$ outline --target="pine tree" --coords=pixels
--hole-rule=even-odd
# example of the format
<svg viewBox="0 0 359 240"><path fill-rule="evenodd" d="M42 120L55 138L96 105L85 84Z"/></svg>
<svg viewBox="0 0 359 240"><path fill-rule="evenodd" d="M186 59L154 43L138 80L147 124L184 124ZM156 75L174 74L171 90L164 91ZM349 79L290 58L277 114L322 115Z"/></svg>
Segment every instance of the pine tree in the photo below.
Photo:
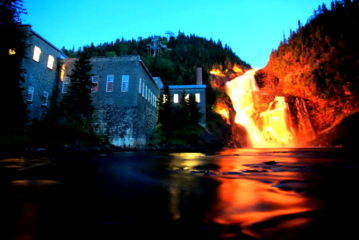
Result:
<svg viewBox="0 0 359 240"><path fill-rule="evenodd" d="M27 121L27 106L23 96L24 92L23 83L24 83L24 79L23 75L24 71L21 67L21 62L25 55L27 47L27 35L24 28L21 25L21 19L19 15L26 14L26 10L22 7L23 0L0 0L0 30L1 34L0 41L0 67L2 87L3 90L11 94L0 94L0 107L3 114L2 115L0 125L0 134L12 133L16 129L22 129L25 125Z"/></svg>
<svg viewBox="0 0 359 240"><path fill-rule="evenodd" d="M199 121L203 115L200 111L200 108L198 107L198 103L197 103L194 95L192 93L189 97L189 101L188 106L189 104L189 109L190 121L192 126L197 126L199 123Z"/></svg>
<svg viewBox="0 0 359 240"><path fill-rule="evenodd" d="M78 60L75 61L75 67L72 71L72 75L69 75L70 80L70 84L67 92L64 96L61 103L62 109L64 110L66 122L71 125L73 124L77 127L82 127L86 129L91 129L91 122L94 109L92 105L92 100L90 95L93 84L91 80L92 74L90 74L92 67L90 63L90 57L86 48L81 54Z"/></svg>

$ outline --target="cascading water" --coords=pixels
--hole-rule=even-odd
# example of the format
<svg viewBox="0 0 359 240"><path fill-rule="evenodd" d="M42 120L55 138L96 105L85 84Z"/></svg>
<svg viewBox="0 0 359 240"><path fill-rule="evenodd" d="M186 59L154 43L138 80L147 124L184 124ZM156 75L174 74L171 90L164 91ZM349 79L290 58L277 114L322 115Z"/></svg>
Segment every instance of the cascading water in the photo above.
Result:
<svg viewBox="0 0 359 240"><path fill-rule="evenodd" d="M248 71L243 75L234 79L226 84L226 90L232 101L235 110L237 114L235 118L235 122L245 127L248 133L248 135L253 147L292 147L294 143L292 131L290 124L289 111L288 106L283 97L275 97L274 101L270 103L268 110L260 114L263 122L262 129L259 129L252 116L255 114L255 93L260 91L254 77L256 70L253 69Z"/></svg>

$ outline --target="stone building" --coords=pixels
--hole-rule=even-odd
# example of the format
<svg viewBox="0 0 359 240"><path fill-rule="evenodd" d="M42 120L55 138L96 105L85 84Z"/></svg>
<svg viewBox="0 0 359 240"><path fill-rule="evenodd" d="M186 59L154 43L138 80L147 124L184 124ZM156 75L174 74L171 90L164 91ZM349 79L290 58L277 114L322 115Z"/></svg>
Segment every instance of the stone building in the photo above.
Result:
<svg viewBox="0 0 359 240"><path fill-rule="evenodd" d="M21 66L25 71L24 77L25 81L24 86L26 90L26 100L28 103L29 116L31 120L41 118L45 113L49 105L48 100L57 83L58 75L59 71L57 63L60 58L64 57L59 49L53 45L33 30L30 25L22 25L28 36L28 41L29 47L27 50L27 58L22 59Z"/></svg>
<svg viewBox="0 0 359 240"><path fill-rule="evenodd" d="M200 120L200 124L205 125L206 123L206 85L203 85L202 74L202 69L203 68L199 67L196 70L196 85L169 85L170 94L173 99L173 103L177 106L183 93L184 90L188 97L190 93L191 94L195 95L196 102L197 102L199 107L199 111L202 113L202 117ZM162 82L160 78L155 78L161 90L161 96L163 93L163 86Z"/></svg>
<svg viewBox="0 0 359 240"><path fill-rule="evenodd" d="M92 65L92 82L96 85L92 90L92 98L95 111L95 116L99 121L96 123L98 131L109 136L112 144L119 146L135 146L144 145L152 134L155 127L157 114L157 101L159 93L159 88L148 70L138 55L134 56L102 57L94 57L90 59ZM62 94L66 94L67 87L70 82L68 76L74 67L75 58L68 58L61 60L61 65L64 70L60 77L60 82L59 87Z"/></svg>

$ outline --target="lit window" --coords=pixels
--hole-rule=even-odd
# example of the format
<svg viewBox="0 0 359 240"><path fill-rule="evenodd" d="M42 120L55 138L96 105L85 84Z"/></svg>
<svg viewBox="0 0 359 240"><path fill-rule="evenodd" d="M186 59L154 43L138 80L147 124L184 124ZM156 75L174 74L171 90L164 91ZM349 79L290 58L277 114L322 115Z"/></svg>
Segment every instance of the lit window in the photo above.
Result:
<svg viewBox="0 0 359 240"><path fill-rule="evenodd" d="M166 94L163 94L163 103L167 102L166 101Z"/></svg>
<svg viewBox="0 0 359 240"><path fill-rule="evenodd" d="M33 86L29 86L28 88L26 100L30 102L34 101L33 100L34 91L34 87Z"/></svg>
<svg viewBox="0 0 359 240"><path fill-rule="evenodd" d="M122 77L121 92L128 92L129 84L129 75L123 75Z"/></svg>
<svg viewBox="0 0 359 240"><path fill-rule="evenodd" d="M41 49L39 47L35 46L34 48L33 59L34 61L39 62L40 57L41 53Z"/></svg>
<svg viewBox="0 0 359 240"><path fill-rule="evenodd" d="M15 49L9 49L9 55L15 55L16 54Z"/></svg>
<svg viewBox="0 0 359 240"><path fill-rule="evenodd" d="M52 70L53 68L54 61L54 57L51 55L49 55L48 58L47 67Z"/></svg>
<svg viewBox="0 0 359 240"><path fill-rule="evenodd" d="M195 96L196 102L198 102L199 104L200 100L200 93L196 93Z"/></svg>
<svg viewBox="0 0 359 240"><path fill-rule="evenodd" d="M179 102L178 99L178 94L174 94L173 98L174 96L174 103L178 103Z"/></svg>
<svg viewBox="0 0 359 240"><path fill-rule="evenodd" d="M62 89L62 93L67 93L68 87L70 83L70 78L69 77L65 77L63 83Z"/></svg>
<svg viewBox="0 0 359 240"><path fill-rule="evenodd" d="M113 92L114 76L115 75L108 75L107 77L106 92Z"/></svg>
<svg viewBox="0 0 359 240"><path fill-rule="evenodd" d="M185 96L185 100L189 100L189 94L186 94Z"/></svg>
<svg viewBox="0 0 359 240"><path fill-rule="evenodd" d="M142 83L142 79L140 77L139 79L139 94L141 94Z"/></svg>
<svg viewBox="0 0 359 240"><path fill-rule="evenodd" d="M143 81L142 94L143 98L145 94L145 82Z"/></svg>
<svg viewBox="0 0 359 240"><path fill-rule="evenodd" d="M62 64L60 75L61 82L62 81L63 81L65 73L65 64Z"/></svg>
<svg viewBox="0 0 359 240"><path fill-rule="evenodd" d="M97 76L92 76L92 83L94 84L92 88L91 87L91 92L93 93L98 92L98 87L99 77Z"/></svg>
<svg viewBox="0 0 359 240"><path fill-rule="evenodd" d="M42 106L47 106L48 104L48 92L47 91L43 91L42 102Z"/></svg>

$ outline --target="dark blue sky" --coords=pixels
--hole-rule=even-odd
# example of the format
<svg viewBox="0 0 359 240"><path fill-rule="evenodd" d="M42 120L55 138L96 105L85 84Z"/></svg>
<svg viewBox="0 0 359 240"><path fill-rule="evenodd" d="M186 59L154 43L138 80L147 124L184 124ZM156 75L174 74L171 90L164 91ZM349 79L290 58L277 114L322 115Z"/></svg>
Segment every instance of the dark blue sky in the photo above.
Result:
<svg viewBox="0 0 359 240"><path fill-rule="evenodd" d="M123 37L127 39L157 35L165 36L165 31L170 30L177 34L179 30L187 35L192 34L207 38L213 38L216 42L219 38L223 44L228 44L241 59L251 64L253 68L261 68L265 66L269 58L271 50L277 48L283 37L283 30L288 37L290 29L297 30L298 19L304 24L319 4L325 3L329 9L331 0L250 0L215 0L180 0L165 1L137 0L63 0L59 1L45 0L24 0L28 14L22 17L23 23L32 25L34 30L59 48L66 47L66 48L79 47L85 45L101 43Z"/></svg>

